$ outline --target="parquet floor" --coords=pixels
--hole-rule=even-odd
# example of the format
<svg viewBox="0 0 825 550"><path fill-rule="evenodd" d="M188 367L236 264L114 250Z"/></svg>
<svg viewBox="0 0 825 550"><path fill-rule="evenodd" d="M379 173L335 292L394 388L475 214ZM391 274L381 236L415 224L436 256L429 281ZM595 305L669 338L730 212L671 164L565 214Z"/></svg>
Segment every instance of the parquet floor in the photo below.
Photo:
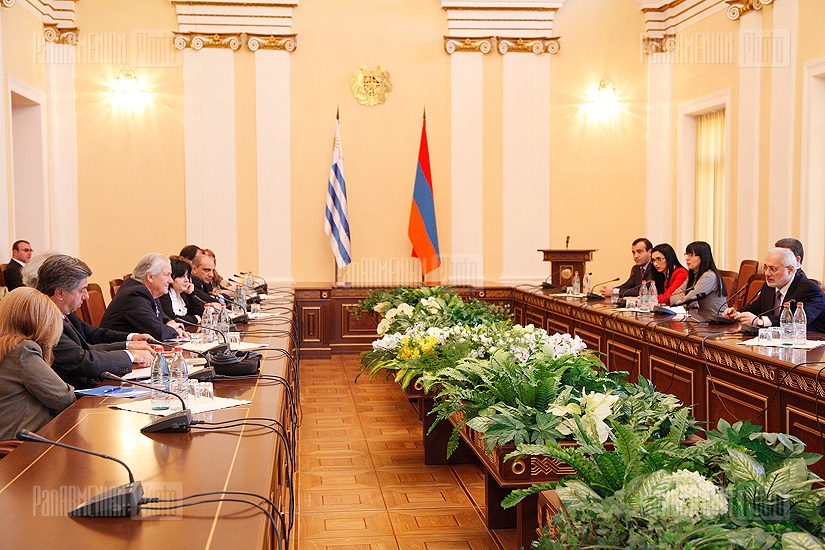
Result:
<svg viewBox="0 0 825 550"><path fill-rule="evenodd" d="M338 355L329 360L301 360L301 396L303 419L298 438L296 550L515 550L515 529L488 531L483 520L483 476L476 465L428 466L423 464L422 426L415 411L397 385L382 378L354 380L358 370L358 355Z"/></svg>

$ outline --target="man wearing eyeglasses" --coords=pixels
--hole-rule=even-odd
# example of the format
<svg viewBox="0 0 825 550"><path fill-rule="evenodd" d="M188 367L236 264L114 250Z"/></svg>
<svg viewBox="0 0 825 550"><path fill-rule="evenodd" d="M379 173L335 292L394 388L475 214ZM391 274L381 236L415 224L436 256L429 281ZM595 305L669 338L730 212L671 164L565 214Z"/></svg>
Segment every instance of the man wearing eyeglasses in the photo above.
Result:
<svg viewBox="0 0 825 550"><path fill-rule="evenodd" d="M812 281L797 267L798 261L793 251L786 248L773 248L768 252L764 264L765 285L756 299L739 311L729 307L724 314L727 318L761 327L778 326L783 302L790 302L792 311L795 311L797 303L803 303L808 322L808 330L825 333L825 295L819 285Z"/></svg>

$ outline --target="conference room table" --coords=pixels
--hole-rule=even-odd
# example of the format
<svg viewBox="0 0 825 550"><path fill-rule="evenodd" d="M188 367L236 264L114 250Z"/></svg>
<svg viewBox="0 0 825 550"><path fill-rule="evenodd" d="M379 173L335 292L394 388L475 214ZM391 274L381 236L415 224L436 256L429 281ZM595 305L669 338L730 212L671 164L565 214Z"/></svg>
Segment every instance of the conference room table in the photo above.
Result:
<svg viewBox="0 0 825 550"><path fill-rule="evenodd" d="M272 499L281 511L286 525L274 514L280 537L290 525L289 457L285 445L291 425L288 393L283 383L262 379L214 380L214 396L252 401L245 405L194 415L194 419L216 422L253 417L275 418L288 429L285 440L269 429L253 426L227 427L218 431L193 429L187 433L140 433L152 416L109 407L126 399L84 396L37 432L40 436L124 460L144 487L145 496L169 499L216 491L247 491ZM269 520L260 510L248 504L233 502L214 502L165 511L142 510L133 518L77 518L66 516L69 510L97 493L129 482L127 471L116 462L51 445L26 442L0 461L0 549L43 549L101 548L120 549L176 547L180 549L281 548ZM261 374L280 376L294 385L293 367L283 352L262 351ZM292 351L291 337L269 331L267 323L248 325L250 333L244 340ZM267 506L260 498L236 495L224 497L246 499ZM219 498L203 496L186 502ZM279 324L274 330L290 329Z"/></svg>

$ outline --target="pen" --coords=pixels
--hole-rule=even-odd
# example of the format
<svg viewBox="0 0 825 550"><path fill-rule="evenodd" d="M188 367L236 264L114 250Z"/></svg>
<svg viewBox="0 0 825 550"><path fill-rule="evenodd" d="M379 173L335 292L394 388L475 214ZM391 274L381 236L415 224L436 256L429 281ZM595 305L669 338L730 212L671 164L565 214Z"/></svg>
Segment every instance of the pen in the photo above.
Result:
<svg viewBox="0 0 825 550"><path fill-rule="evenodd" d="M112 387L104 390L104 394L118 391L122 389L122 387L118 386L114 387Z"/></svg>

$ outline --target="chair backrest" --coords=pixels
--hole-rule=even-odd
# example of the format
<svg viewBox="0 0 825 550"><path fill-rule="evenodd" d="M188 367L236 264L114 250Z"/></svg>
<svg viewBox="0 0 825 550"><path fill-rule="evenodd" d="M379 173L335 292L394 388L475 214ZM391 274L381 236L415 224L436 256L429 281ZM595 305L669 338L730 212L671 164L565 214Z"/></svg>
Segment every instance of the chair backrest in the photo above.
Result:
<svg viewBox="0 0 825 550"><path fill-rule="evenodd" d="M0 286L6 286L4 274L7 264L0 264Z"/></svg>
<svg viewBox="0 0 825 550"><path fill-rule="evenodd" d="M754 260L744 260L740 263L736 291L738 291L748 283L752 275L759 273L760 265L758 261ZM737 302L734 306L738 309L738 305L744 304L745 298L745 293L744 293L738 297Z"/></svg>
<svg viewBox="0 0 825 550"><path fill-rule="evenodd" d="M123 283L123 279L114 279L109 281L109 284L111 297L113 300L119 288Z"/></svg>
<svg viewBox="0 0 825 550"><path fill-rule="evenodd" d="M14 439L5 439L0 441L0 458L4 457L10 453L20 445L22 441Z"/></svg>
<svg viewBox="0 0 825 550"><path fill-rule="evenodd" d="M89 290L95 290L101 293L102 295L102 289L100 285L96 283L89 282L87 288Z"/></svg>
<svg viewBox="0 0 825 550"><path fill-rule="evenodd" d="M733 295L736 290L737 281L738 275L736 272L724 270L718 270L725 284L727 294L726 297L728 299Z"/></svg>
<svg viewBox="0 0 825 550"><path fill-rule="evenodd" d="M756 296L762 288L765 283L764 276L758 273L753 275L752 275L749 281L749 286L746 297L742 305L748 304L756 298Z"/></svg>
<svg viewBox="0 0 825 550"><path fill-rule="evenodd" d="M89 288L88 293L88 299L84 304L87 308L90 320L86 322L98 327L106 311L106 304L102 293L100 290L98 284L98 289Z"/></svg>

